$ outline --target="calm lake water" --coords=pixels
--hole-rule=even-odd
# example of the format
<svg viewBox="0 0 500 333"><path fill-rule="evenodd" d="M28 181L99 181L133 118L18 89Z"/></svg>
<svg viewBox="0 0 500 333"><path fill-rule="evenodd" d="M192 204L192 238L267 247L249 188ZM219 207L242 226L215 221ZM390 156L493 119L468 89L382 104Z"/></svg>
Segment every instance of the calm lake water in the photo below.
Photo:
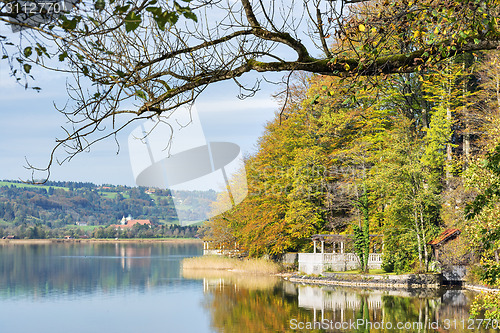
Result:
<svg viewBox="0 0 500 333"><path fill-rule="evenodd" d="M88 332L198 332L312 332L307 328L318 328L313 332L470 332L473 325L477 326L478 322L469 321L468 308L474 294L463 290L415 291L374 290L334 287L320 287L294 284L267 277L258 278L231 274L181 270L182 258L202 255L202 246L198 244L172 244L162 243L114 244L84 243L80 244L58 243L45 245L0 245L0 332L29 333Z"/></svg>

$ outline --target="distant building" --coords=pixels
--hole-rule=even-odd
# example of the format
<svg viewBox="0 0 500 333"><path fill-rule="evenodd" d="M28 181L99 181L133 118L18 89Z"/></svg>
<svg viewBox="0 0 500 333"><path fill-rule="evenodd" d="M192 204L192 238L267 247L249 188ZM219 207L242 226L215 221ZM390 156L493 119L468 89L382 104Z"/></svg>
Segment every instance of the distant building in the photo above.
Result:
<svg viewBox="0 0 500 333"><path fill-rule="evenodd" d="M121 224L111 225L117 229L126 229L131 228L135 225L137 224L142 225L147 225L151 228L151 224L150 220L146 219L147 220L140 220L132 219L130 215L127 218L123 217L120 223Z"/></svg>
<svg viewBox="0 0 500 333"><path fill-rule="evenodd" d="M455 228L451 228L453 229L447 229L442 232L438 237L431 241L426 244L430 245L433 251L433 254L436 260L439 260L440 254L440 249L445 245L451 241L455 240L461 233L460 229Z"/></svg>
<svg viewBox="0 0 500 333"><path fill-rule="evenodd" d="M442 273L444 284L461 284L465 281L465 277L467 273L467 266L471 259L472 254L468 251L464 251L464 246L463 242L460 238L461 231L456 228L451 228L443 231L437 238L427 243L432 247L433 255L437 263L437 267Z"/></svg>
<svg viewBox="0 0 500 333"><path fill-rule="evenodd" d="M150 188L144 192L149 195L150 195L155 193L156 191L156 189L152 188Z"/></svg>
<svg viewBox="0 0 500 333"><path fill-rule="evenodd" d="M76 222L76 225L79 226L88 226L88 223L86 222Z"/></svg>

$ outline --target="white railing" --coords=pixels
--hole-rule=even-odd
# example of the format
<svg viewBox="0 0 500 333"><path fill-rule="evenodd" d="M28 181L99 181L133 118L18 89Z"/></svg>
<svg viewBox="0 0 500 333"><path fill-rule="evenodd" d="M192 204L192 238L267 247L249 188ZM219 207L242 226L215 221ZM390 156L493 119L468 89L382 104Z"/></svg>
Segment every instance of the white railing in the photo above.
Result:
<svg viewBox="0 0 500 333"><path fill-rule="evenodd" d="M203 255L211 255L230 256L235 256L241 253L240 252L239 250L232 250L214 249L206 249L204 250L203 251Z"/></svg>
<svg viewBox="0 0 500 333"><path fill-rule="evenodd" d="M371 263L382 263L382 254L380 253L370 253L369 255L368 262Z"/></svg>
<svg viewBox="0 0 500 333"><path fill-rule="evenodd" d="M341 271L354 269L359 266L360 262L359 257L353 253L299 253L298 257L299 265L299 270L307 273L308 274L320 274L325 270ZM370 253L368 259L368 264L372 269L374 267L379 269L382 262L382 253Z"/></svg>
<svg viewBox="0 0 500 333"><path fill-rule="evenodd" d="M353 253L334 254L332 253L323 253L323 261L326 263L347 262L358 262L359 260L357 255Z"/></svg>
<svg viewBox="0 0 500 333"><path fill-rule="evenodd" d="M359 259L357 255L353 253L334 254L332 253L323 253L323 262L329 263L342 262L359 262ZM368 259L369 263L373 262L374 263L381 263L382 261L382 254L380 253L370 253Z"/></svg>

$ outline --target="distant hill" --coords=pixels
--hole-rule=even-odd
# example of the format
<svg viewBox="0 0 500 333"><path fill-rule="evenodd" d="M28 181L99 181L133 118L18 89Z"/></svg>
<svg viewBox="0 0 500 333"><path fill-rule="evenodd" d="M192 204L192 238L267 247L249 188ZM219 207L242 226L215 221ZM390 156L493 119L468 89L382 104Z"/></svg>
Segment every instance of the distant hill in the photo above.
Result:
<svg viewBox="0 0 500 333"><path fill-rule="evenodd" d="M142 187L133 187L109 185L103 185L99 186L91 183L50 181L42 185L35 185L27 184L17 181L4 180L0 182L0 226L17 226L23 224L35 224L42 225L52 228L58 228L76 224L90 226L104 226L117 223L124 216L130 215L137 219L149 219L155 225L169 224L178 224L177 213L174 206L172 195L169 190L150 189ZM213 191L201 191L185 193L177 191L176 197L189 197L181 207L183 216L189 216L190 221L202 221L207 212L208 202L215 200L217 193Z"/></svg>

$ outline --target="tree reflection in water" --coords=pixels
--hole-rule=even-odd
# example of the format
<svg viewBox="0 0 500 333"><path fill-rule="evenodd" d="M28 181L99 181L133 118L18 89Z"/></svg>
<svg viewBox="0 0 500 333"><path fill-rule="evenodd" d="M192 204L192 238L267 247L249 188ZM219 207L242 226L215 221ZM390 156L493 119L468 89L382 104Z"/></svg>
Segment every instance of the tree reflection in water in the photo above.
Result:
<svg viewBox="0 0 500 333"><path fill-rule="evenodd" d="M341 287L300 285L267 277L249 276L227 272L191 271L183 271L184 278L203 279L205 296L204 307L210 312L212 328L218 332L250 332L254 333L283 332L396 332L404 331L417 332L469 332L469 305L475 293L456 289L422 290L381 290ZM324 327L317 329L307 329L308 322L311 328L316 321L316 328L322 323ZM487 332L496 330L475 329L479 332ZM397 329L398 323L408 326Z"/></svg>
<svg viewBox="0 0 500 333"><path fill-rule="evenodd" d="M0 298L19 297L45 297L53 295L84 294L92 294L104 292L115 292L132 288L140 290L168 284L177 283L180 275L180 262L183 257L191 257L201 254L201 246L197 244L129 243L55 243L51 244L0 244Z"/></svg>

